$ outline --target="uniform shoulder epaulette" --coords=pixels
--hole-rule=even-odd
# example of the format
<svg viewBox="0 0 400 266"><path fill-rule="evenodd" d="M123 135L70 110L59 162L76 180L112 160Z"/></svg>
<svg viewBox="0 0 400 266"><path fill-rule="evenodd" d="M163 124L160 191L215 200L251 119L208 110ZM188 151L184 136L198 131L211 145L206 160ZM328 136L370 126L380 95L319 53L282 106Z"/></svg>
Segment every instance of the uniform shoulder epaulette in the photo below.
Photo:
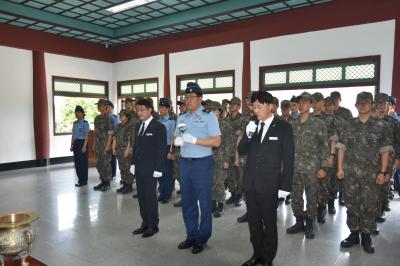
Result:
<svg viewBox="0 0 400 266"><path fill-rule="evenodd" d="M211 109L203 109L202 112L209 113L211 112Z"/></svg>
<svg viewBox="0 0 400 266"><path fill-rule="evenodd" d="M177 116L180 116L187 113L188 112L182 112Z"/></svg>

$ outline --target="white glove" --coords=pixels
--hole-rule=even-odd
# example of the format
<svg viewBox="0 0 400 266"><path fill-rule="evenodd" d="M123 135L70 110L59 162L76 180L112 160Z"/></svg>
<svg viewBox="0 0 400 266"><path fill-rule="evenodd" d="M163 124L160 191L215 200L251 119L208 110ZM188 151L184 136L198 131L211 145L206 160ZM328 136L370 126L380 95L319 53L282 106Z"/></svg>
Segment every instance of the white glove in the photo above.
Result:
<svg viewBox="0 0 400 266"><path fill-rule="evenodd" d="M135 165L131 165L131 171L134 176L135 174Z"/></svg>
<svg viewBox="0 0 400 266"><path fill-rule="evenodd" d="M188 133L184 133L182 137L183 137L183 141L186 142L194 144L196 144L197 140L197 138Z"/></svg>
<svg viewBox="0 0 400 266"><path fill-rule="evenodd" d="M154 178L158 178L162 177L163 174L161 172L155 171L153 172L153 176Z"/></svg>
<svg viewBox="0 0 400 266"><path fill-rule="evenodd" d="M174 141L174 145L177 146L183 146L184 145L184 141L183 141L182 137L178 136L180 137L176 137Z"/></svg>
<svg viewBox="0 0 400 266"><path fill-rule="evenodd" d="M252 137L256 131L257 130L257 126L255 122L254 121L250 121L246 127L246 134L248 138L252 138Z"/></svg>

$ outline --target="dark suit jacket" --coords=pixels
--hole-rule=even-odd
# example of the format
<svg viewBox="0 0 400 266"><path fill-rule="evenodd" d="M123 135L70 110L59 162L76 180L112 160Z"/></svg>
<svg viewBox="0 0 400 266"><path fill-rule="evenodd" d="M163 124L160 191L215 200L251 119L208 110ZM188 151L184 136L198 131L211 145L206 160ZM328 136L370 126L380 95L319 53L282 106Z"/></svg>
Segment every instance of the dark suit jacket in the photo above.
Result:
<svg viewBox="0 0 400 266"><path fill-rule="evenodd" d="M294 162L294 146L293 133L291 125L282 119L275 117L274 118L264 138L262 143L260 143L257 133L249 140L245 132L238 146L238 150L239 154L247 154L247 161L244 169L243 186L245 192L254 189L259 193L277 193L279 189L286 191L291 191L291 186L293 174Z"/></svg>
<svg viewBox="0 0 400 266"><path fill-rule="evenodd" d="M147 127L143 135L144 136L138 136L139 129L141 124L140 123L136 126L135 133L136 135L133 147L133 162L135 165L135 173L144 176L153 176L153 171L164 172L165 170L165 165L167 146L167 141L166 130L165 126L158 121L154 117Z"/></svg>

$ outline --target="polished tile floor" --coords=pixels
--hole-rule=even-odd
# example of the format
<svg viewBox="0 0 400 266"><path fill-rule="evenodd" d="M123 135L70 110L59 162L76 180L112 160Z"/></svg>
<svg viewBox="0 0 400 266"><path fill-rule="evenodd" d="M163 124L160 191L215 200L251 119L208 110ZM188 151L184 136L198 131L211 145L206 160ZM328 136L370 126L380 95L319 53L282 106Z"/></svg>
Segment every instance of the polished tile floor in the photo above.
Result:
<svg viewBox="0 0 400 266"><path fill-rule="evenodd" d="M172 203L159 206L160 218L160 232L152 238L146 239L132 235L131 231L140 225L137 200L130 195L116 195L115 190L118 186L118 181L113 181L113 190L106 193L94 192L91 187L98 182L96 170L90 169L89 186L84 188L74 188L74 171L71 164L42 168L28 169L0 173L0 213L25 210L38 212L41 218L33 224L38 234L31 254L51 266L78 266L82 265L117 266L149 266L156 265L209 266L240 265L252 255L247 224L238 224L235 219L244 213L245 207L235 208L229 207L222 218L213 220L213 234L204 253L192 255L189 250L177 250L177 244L186 237L180 208L173 208ZM316 239L307 241L303 235L287 236L284 229L292 224L293 220L290 207L283 205L279 207L278 223L279 237L279 250L274 265L302 265L306 266L351 265L391 266L400 264L400 200L397 196L391 203L392 211L387 214L388 221L380 226L381 234L373 239L377 252L373 255L367 254L357 247L346 250L339 249L339 243L349 232L345 224L345 208L339 208L337 215L328 217L326 225L316 225Z"/></svg>

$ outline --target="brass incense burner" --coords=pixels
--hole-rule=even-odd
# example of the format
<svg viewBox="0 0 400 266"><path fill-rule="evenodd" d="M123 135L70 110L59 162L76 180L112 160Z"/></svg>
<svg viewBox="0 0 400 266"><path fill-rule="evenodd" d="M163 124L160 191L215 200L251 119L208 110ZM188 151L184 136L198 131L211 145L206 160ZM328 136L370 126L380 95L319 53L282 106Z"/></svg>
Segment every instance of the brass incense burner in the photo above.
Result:
<svg viewBox="0 0 400 266"><path fill-rule="evenodd" d="M0 266L4 266L4 257L10 257L16 260L21 259L21 266L28 266L29 264L26 260L29 254L33 242L35 237L35 233L31 226L32 222L38 219L38 215L33 212L19 212L15 213L11 213L3 215L0 215Z"/></svg>

